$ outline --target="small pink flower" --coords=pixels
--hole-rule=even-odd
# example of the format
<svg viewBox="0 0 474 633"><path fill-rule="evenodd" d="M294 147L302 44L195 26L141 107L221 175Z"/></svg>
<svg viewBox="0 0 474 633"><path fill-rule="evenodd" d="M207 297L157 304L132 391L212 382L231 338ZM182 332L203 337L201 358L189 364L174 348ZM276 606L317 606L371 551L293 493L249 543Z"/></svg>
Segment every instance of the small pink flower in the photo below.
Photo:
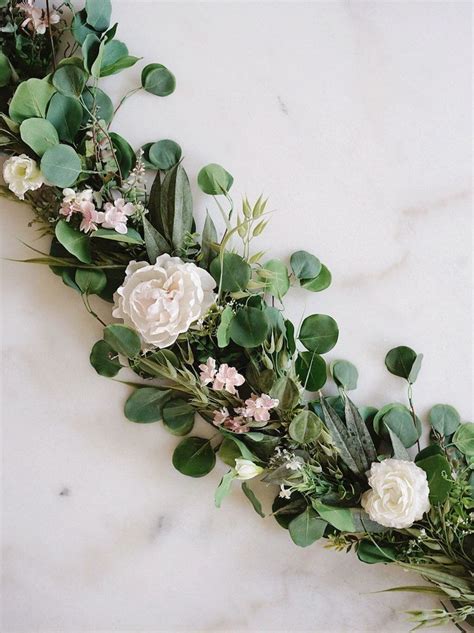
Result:
<svg viewBox="0 0 474 633"><path fill-rule="evenodd" d="M233 418L229 418L224 422L224 426L230 430L236 433L247 433L250 429L242 417L235 417Z"/></svg>
<svg viewBox="0 0 474 633"><path fill-rule="evenodd" d="M48 14L44 10L34 6L34 0L28 0L18 4L18 8L26 15L26 19L22 23L22 28L28 28L38 34L42 35L46 33L46 29L51 25L57 24L61 20L59 13L51 10L48 21Z"/></svg>
<svg viewBox="0 0 474 633"><path fill-rule="evenodd" d="M270 418L269 410L279 405L279 401L277 399L273 399L265 393L260 396L253 394L250 398L245 401L246 409L245 407L244 416L249 418L251 417L255 420L261 422L268 421Z"/></svg>
<svg viewBox="0 0 474 633"><path fill-rule="evenodd" d="M218 426L225 423L229 418L229 412L226 407L214 412L213 424L217 426Z"/></svg>
<svg viewBox="0 0 474 633"><path fill-rule="evenodd" d="M226 390L229 394L237 395L236 387L241 386L245 381L244 377L237 372L236 368L227 366L229 365L225 363L220 366L213 383L213 389L218 390Z"/></svg>
<svg viewBox="0 0 474 633"><path fill-rule="evenodd" d="M94 204L91 202L86 201L79 203L80 211L83 217L80 226L80 230L86 233L97 230L97 224L101 223L103 219L103 213L96 211Z"/></svg>
<svg viewBox="0 0 474 633"><path fill-rule="evenodd" d="M209 357L206 362L206 364L199 365L200 373L200 379L202 384L205 385L210 384L214 379L217 372L216 367L216 361L211 357Z"/></svg>
<svg viewBox="0 0 474 633"><path fill-rule="evenodd" d="M108 201L104 206L104 219L102 224L103 228L113 229L120 234L127 234L127 222L128 216L132 216L135 211L135 206L131 203L126 203L123 197L115 200L113 204Z"/></svg>

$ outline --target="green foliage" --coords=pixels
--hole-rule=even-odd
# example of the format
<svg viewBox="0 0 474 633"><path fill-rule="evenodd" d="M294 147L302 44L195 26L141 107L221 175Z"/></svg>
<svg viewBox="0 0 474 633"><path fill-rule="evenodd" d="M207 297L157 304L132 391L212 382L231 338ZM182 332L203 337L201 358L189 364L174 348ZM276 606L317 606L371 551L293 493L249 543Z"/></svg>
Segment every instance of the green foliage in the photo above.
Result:
<svg viewBox="0 0 474 633"><path fill-rule="evenodd" d="M269 330L269 324L264 312L257 308L249 307L244 307L238 311L231 321L229 328L229 336L235 343L245 348L251 348L256 347L262 344L266 338Z"/></svg>
<svg viewBox="0 0 474 633"><path fill-rule="evenodd" d="M86 0L86 4L85 9L87 17L87 23L94 29L99 32L104 32L109 28L112 9L111 0Z"/></svg>
<svg viewBox="0 0 474 633"><path fill-rule="evenodd" d="M158 169L166 171L172 168L180 161L182 153L181 147L175 142L168 139L164 139L151 145L148 151L149 162Z"/></svg>
<svg viewBox="0 0 474 633"><path fill-rule="evenodd" d="M138 232L134 229L129 227L126 233L122 234L117 232L113 229L107 229L99 228L91 234L91 238L98 239L105 239L123 243L135 245L139 245L143 244L143 240Z"/></svg>
<svg viewBox="0 0 474 633"><path fill-rule="evenodd" d="M474 423L467 422L460 425L454 435L452 439L453 444L457 447L460 452L464 454L468 458L472 458L474 455Z"/></svg>
<svg viewBox="0 0 474 633"><path fill-rule="evenodd" d="M233 177L224 168L217 164L209 164L200 170L197 181L200 188L203 192L209 195L220 195L228 193L233 183Z"/></svg>
<svg viewBox="0 0 474 633"><path fill-rule="evenodd" d="M214 258L210 266L210 272L222 291L227 292L238 292L246 289L251 277L251 269L249 265L240 255L234 253L226 252L222 256Z"/></svg>
<svg viewBox="0 0 474 633"><path fill-rule="evenodd" d="M46 80L32 78L19 84L10 103L9 110L9 115L11 119L17 123L20 123L26 119L34 117L41 118L45 117L48 104L56 89Z"/></svg>
<svg viewBox="0 0 474 633"><path fill-rule="evenodd" d="M315 256L305 251L298 251L293 253L290 260L291 267L295 276L300 280L313 279L317 277L320 273L322 268L321 263Z"/></svg>
<svg viewBox="0 0 474 633"><path fill-rule="evenodd" d="M356 367L350 362L342 360L332 362L330 368L331 374L335 383L346 391L356 389L358 380L358 372Z"/></svg>
<svg viewBox="0 0 474 633"><path fill-rule="evenodd" d="M104 43L101 48L101 42L98 36L94 33L89 33L86 37L82 45L82 51L84 67L86 71L96 78L99 76L96 74L97 67L96 61L97 59L100 66L100 61L99 56L103 50Z"/></svg>
<svg viewBox="0 0 474 633"><path fill-rule="evenodd" d="M58 134L54 126L47 120L40 118L31 118L23 121L20 126L20 134L23 141L40 157L50 148L59 144L59 139Z"/></svg>
<svg viewBox="0 0 474 633"><path fill-rule="evenodd" d="M360 561L370 564L381 563L389 563L395 561L397 552L394 546L380 546L367 539L363 539L357 546L357 555Z"/></svg>
<svg viewBox="0 0 474 633"><path fill-rule="evenodd" d="M142 72L141 79L142 87L147 91L154 95L162 97L167 96L174 92L176 85L176 80L173 74L163 65L155 63L145 66Z"/></svg>
<svg viewBox="0 0 474 633"><path fill-rule="evenodd" d="M124 180L129 176L131 169L135 166L136 158L135 152L126 139L125 139L115 132L111 132L110 136L115 152L116 157L120 166L121 176Z"/></svg>
<svg viewBox="0 0 474 633"><path fill-rule="evenodd" d="M165 403L170 396L169 390L165 390L154 387L140 387L134 391L132 395L127 399L124 410L126 418L135 423L150 423L160 421L163 415L163 407Z"/></svg>
<svg viewBox="0 0 474 633"><path fill-rule="evenodd" d="M155 227L174 248L178 253L184 246L186 236L193 232L193 208L191 191L187 174L181 165L177 164L167 172L161 185L158 173L151 192L150 199L156 198L150 208L150 220Z"/></svg>
<svg viewBox="0 0 474 633"><path fill-rule="evenodd" d="M90 264L92 260L90 249L90 239L85 234L74 228L65 220L59 220L55 228L55 235L59 243L70 253L83 263Z"/></svg>
<svg viewBox="0 0 474 633"><path fill-rule="evenodd" d="M299 403L300 397L300 393L298 387L293 380L287 377L283 376L276 380L271 389L270 392L271 397L279 400L278 408L283 411L290 411Z"/></svg>
<svg viewBox="0 0 474 633"><path fill-rule="evenodd" d="M220 482L218 487L215 492L215 506L220 509L223 499L227 497L231 490L231 485L235 478L235 473L232 469L223 476Z"/></svg>
<svg viewBox="0 0 474 633"><path fill-rule="evenodd" d="M289 524L289 528L290 535L294 543L301 547L306 547L312 544L323 536L327 523L320 518L318 516L312 508L308 507L304 512L293 519Z"/></svg>
<svg viewBox="0 0 474 633"><path fill-rule="evenodd" d="M261 503L253 491L250 487L247 482L243 481L241 486L242 490L254 509L260 517L265 518L265 513L263 512Z"/></svg>
<svg viewBox="0 0 474 633"><path fill-rule="evenodd" d="M461 423L461 419L459 414L455 408L449 405L443 404L439 404L434 406L433 406L429 413L429 420L432 427L441 435L448 436L452 435L457 429Z"/></svg>
<svg viewBox="0 0 474 633"><path fill-rule="evenodd" d="M47 119L55 128L61 140L69 143L73 143L80 128L82 120L83 112L82 106L78 100L72 97L65 96L59 93L55 93L52 97L47 110Z"/></svg>
<svg viewBox="0 0 474 633"><path fill-rule="evenodd" d="M104 339L116 352L130 359L135 358L140 353L141 347L141 342L139 336L134 330L127 326L122 324L112 324L104 327Z"/></svg>
<svg viewBox="0 0 474 633"><path fill-rule="evenodd" d="M322 264L321 266L321 270L317 277L308 279L301 280L301 286L305 289L314 292L320 292L326 289L331 285L332 279L331 274L327 267Z"/></svg>
<svg viewBox="0 0 474 633"><path fill-rule="evenodd" d="M327 379L327 369L325 360L319 355L313 352L299 352L295 365L296 372L304 388L309 391L317 391L323 387Z"/></svg>
<svg viewBox="0 0 474 633"><path fill-rule="evenodd" d="M403 405L391 404L382 408L377 414L374 419L374 430L379 434L387 434L389 429L399 438L405 448L408 448L415 444L421 435L421 424L418 419L414 424L412 413Z"/></svg>
<svg viewBox="0 0 474 633"><path fill-rule="evenodd" d="M275 259L266 262L260 272L260 277L265 283L265 292L281 300L289 290L290 284L287 267L281 260Z"/></svg>
<svg viewBox="0 0 474 633"><path fill-rule="evenodd" d="M166 429L173 434L179 436L186 435L192 431L194 424L194 419L195 415L194 410L188 402L181 398L176 398L168 401L164 406L162 410L163 423Z"/></svg>
<svg viewBox="0 0 474 633"><path fill-rule="evenodd" d="M41 171L50 184L63 188L69 187L75 183L81 172L82 168L80 157L72 147L62 144L58 144L45 151L41 160Z"/></svg>
<svg viewBox="0 0 474 633"><path fill-rule="evenodd" d="M91 351L90 358L90 363L99 375L106 377L115 377L122 367L116 351L104 340L99 340L94 345Z"/></svg>
<svg viewBox="0 0 474 633"><path fill-rule="evenodd" d="M400 346L395 348L394 348L387 353L385 360L385 364L389 372L397 376L404 378L410 383L414 383L418 374L423 356L418 354L411 348L404 346Z"/></svg>
<svg viewBox="0 0 474 633"><path fill-rule="evenodd" d="M65 65L57 69L53 75L52 82L57 91L65 96L78 98L83 92L88 76L84 70L74 65Z"/></svg>
<svg viewBox="0 0 474 633"><path fill-rule="evenodd" d="M211 446L210 441L203 438L195 437L190 437L183 440L176 448L173 454L173 466L180 472L185 475L193 477L201 477L209 473L214 467L216 460L215 453Z"/></svg>
<svg viewBox="0 0 474 633"><path fill-rule="evenodd" d="M216 332L217 340L219 348L224 348L228 346L230 339L230 334L229 330L230 324L234 316L234 312L230 306L226 306L221 315L219 325Z"/></svg>
<svg viewBox="0 0 474 633"><path fill-rule="evenodd" d="M75 39L78 44L83 45L85 40L88 35L93 34L97 35L97 33L87 22L87 15L85 9L83 9L75 14L71 27L72 33Z"/></svg>
<svg viewBox="0 0 474 633"><path fill-rule="evenodd" d="M305 318L301 326L299 335L299 339L307 350L321 354L329 351L336 345L339 335L339 330L336 322L332 317L321 314L316 314Z"/></svg>
<svg viewBox="0 0 474 633"><path fill-rule="evenodd" d="M300 444L307 444L316 440L319 436L322 430L322 422L316 414L308 410L302 410L295 416L290 425L288 431L291 438L292 439Z"/></svg>
<svg viewBox="0 0 474 633"><path fill-rule="evenodd" d="M75 282L83 294L88 295L100 295L106 286L107 280L105 273L99 269L77 269L75 275Z"/></svg>
<svg viewBox="0 0 474 633"><path fill-rule="evenodd" d="M453 481L451 475L451 469L448 461L441 450L438 445L432 445L419 453L415 459L416 464L426 472L430 493L430 500L432 504L442 503L446 500L453 485Z"/></svg>
<svg viewBox="0 0 474 633"><path fill-rule="evenodd" d="M202 233L201 254L199 265L208 271L211 262L215 258L215 254L213 250L213 246L217 241L217 231L213 221L208 212L206 212L206 217Z"/></svg>
<svg viewBox="0 0 474 633"><path fill-rule="evenodd" d="M321 518L337 529L344 532L355 532L356 530L353 514L349 508L324 505L321 501L317 500L313 502L313 507Z"/></svg>
<svg viewBox="0 0 474 633"><path fill-rule="evenodd" d="M84 103L83 124L86 124L90 117L90 113L94 114L98 120L104 120L108 125L112 121L114 113L114 106L109 96L99 88L94 88L87 86L86 87L82 95L82 99Z"/></svg>
<svg viewBox="0 0 474 633"><path fill-rule="evenodd" d="M104 77L112 75L132 66L140 59L134 56L129 55L127 46L121 41L112 39L112 40L104 44L103 53L100 62L100 68L99 73L100 77Z"/></svg>
<svg viewBox="0 0 474 633"><path fill-rule="evenodd" d="M12 76L12 69L8 57L4 53L0 51L0 88L6 86L10 83Z"/></svg>
<svg viewBox="0 0 474 633"><path fill-rule="evenodd" d="M167 242L164 238L147 219L146 217L143 217L143 224L145 245L149 262L154 263L159 255L169 252L169 246Z"/></svg>

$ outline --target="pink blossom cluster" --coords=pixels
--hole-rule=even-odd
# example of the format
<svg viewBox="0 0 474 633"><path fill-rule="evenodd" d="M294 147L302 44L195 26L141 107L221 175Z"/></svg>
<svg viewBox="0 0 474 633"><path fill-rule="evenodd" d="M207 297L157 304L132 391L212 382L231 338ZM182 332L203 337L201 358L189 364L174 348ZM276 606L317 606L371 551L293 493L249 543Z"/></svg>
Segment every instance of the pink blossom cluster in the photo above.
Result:
<svg viewBox="0 0 474 633"><path fill-rule="evenodd" d="M20 2L17 6L26 16L21 25L23 28L27 28L37 34L42 35L46 33L46 29L51 25L58 24L61 18L57 11L50 11L49 18L47 12L43 9L39 8L35 6L35 0L27 0L23 2Z"/></svg>
<svg viewBox="0 0 474 633"><path fill-rule="evenodd" d="M233 395L238 395L236 387L240 386L245 382L245 378L240 374L238 372L236 368L232 367L225 363L223 364L217 369L215 359L209 357L205 364L199 365L200 373L200 380L203 385L208 385L212 383L212 388L219 391L224 390Z"/></svg>
<svg viewBox="0 0 474 633"><path fill-rule="evenodd" d="M270 410L278 405L279 401L270 397L266 394L257 395L253 394L249 399L245 400L245 406L235 409L236 416L231 416L227 408L223 408L215 412L213 422L217 426L222 425L234 432L241 433L247 432L253 427L265 425L270 419Z"/></svg>
<svg viewBox="0 0 474 633"><path fill-rule="evenodd" d="M69 188L63 189L63 199L60 212L69 222L73 214L80 214L82 218L80 226L80 230L86 233L97 230L98 224L107 229L113 229L120 234L127 234L127 218L135 213L135 206L131 203L126 203L123 198L116 199L113 203L107 202L104 206L104 211L98 211L96 207L97 201L97 197L91 189L87 189L81 192L77 192Z"/></svg>

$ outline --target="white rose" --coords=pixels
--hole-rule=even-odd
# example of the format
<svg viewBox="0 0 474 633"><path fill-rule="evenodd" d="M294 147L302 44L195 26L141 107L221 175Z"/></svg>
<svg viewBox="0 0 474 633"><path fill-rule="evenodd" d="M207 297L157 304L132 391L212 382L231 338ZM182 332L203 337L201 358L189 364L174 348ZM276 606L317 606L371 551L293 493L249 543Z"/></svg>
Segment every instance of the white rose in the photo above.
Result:
<svg viewBox="0 0 474 633"><path fill-rule="evenodd" d="M251 461L246 459L240 458L235 459L235 463L236 479L242 480L246 480L251 479L257 476L262 473L264 469L258 466Z"/></svg>
<svg viewBox="0 0 474 633"><path fill-rule="evenodd" d="M362 494L361 505L369 515L370 519L386 527L402 529L409 527L416 521L421 519L424 513L430 510L428 481L425 471L419 467L413 462L395 459L387 459L379 463L373 463L370 470L369 483L371 489Z"/></svg>
<svg viewBox="0 0 474 633"><path fill-rule="evenodd" d="M127 267L125 280L114 296L115 304L112 316L122 319L125 324L135 329L141 335L145 350L153 347L164 348L172 345L180 334L188 331L191 324L201 318L215 301L215 295L212 291L217 285L209 273L192 263L185 263L179 258L164 254L158 257L154 265L143 262L131 261Z"/></svg>
<svg viewBox="0 0 474 633"><path fill-rule="evenodd" d="M5 182L9 185L9 189L19 198L23 200L24 196L27 191L39 189L44 183L43 177L35 161L24 154L10 158L4 163L3 170L3 175Z"/></svg>

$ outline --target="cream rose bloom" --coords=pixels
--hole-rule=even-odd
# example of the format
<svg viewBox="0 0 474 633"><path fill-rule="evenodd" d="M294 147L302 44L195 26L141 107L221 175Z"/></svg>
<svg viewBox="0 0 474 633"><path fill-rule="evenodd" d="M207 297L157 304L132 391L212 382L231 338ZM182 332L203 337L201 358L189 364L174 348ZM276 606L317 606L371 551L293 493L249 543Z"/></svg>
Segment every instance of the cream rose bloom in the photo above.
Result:
<svg viewBox="0 0 474 633"><path fill-rule="evenodd" d="M242 480L246 480L251 479L257 476L262 473L264 469L260 467L255 464L250 460L245 459L241 458L237 458L235 461L235 465L236 479Z"/></svg>
<svg viewBox="0 0 474 633"><path fill-rule="evenodd" d="M192 263L185 263L179 258L164 254L158 257L155 264L133 261L129 263L123 284L114 295L115 305L112 316L123 320L125 324L135 329L141 337L144 349L148 350L154 347L163 348L171 346L176 340L179 334L186 332L192 323L201 318L215 301L215 295L212 291L217 285L209 273Z"/></svg>
<svg viewBox="0 0 474 633"><path fill-rule="evenodd" d="M368 514L370 519L386 527L400 529L409 527L416 521L421 519L424 513L430 510L428 481L425 471L419 467L413 462L395 459L387 459L379 463L374 462L371 467L369 479L370 490L364 493L361 500L362 506Z"/></svg>
<svg viewBox="0 0 474 633"><path fill-rule="evenodd" d="M36 162L25 154L9 158L4 164L3 169L3 176L5 181L8 185L10 190L19 198L23 200L26 192L32 190L37 190L44 184L44 180L40 170Z"/></svg>

